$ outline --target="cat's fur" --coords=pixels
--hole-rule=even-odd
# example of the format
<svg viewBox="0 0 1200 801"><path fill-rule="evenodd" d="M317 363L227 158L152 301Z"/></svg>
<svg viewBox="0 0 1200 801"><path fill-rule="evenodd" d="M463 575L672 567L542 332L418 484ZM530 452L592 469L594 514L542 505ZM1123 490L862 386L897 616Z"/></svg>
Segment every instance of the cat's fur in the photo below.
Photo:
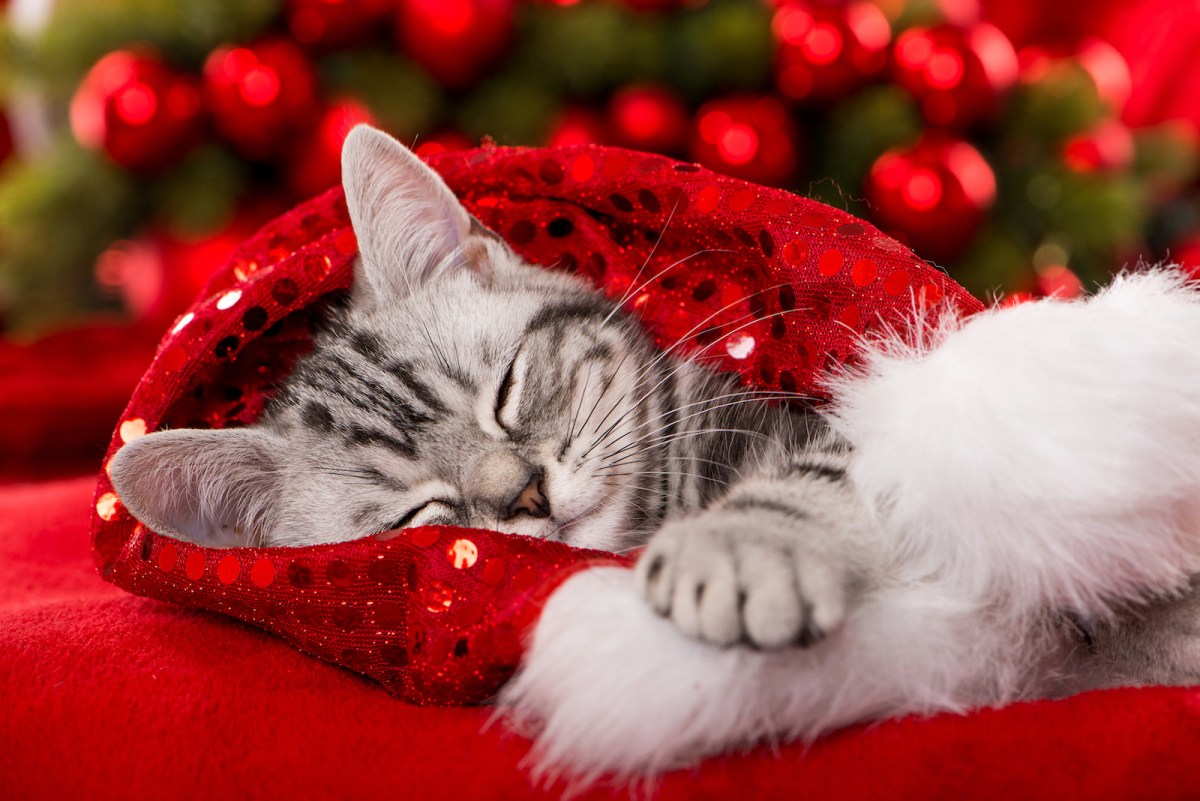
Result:
<svg viewBox="0 0 1200 801"><path fill-rule="evenodd" d="M949 708L1122 682L1189 682L1197 678L1194 643L1135 622L1150 606L1120 618L1119 611L1181 590L1200 563L1195 518L1162 525L1166 544L1143 558L1137 551L1090 559L1067 551L1052 536L994 543L960 532L920 531L921 516L896 486L877 486L855 465L864 444L842 424L769 403L686 359L656 353L637 324L580 279L527 265L468 215L437 175L392 139L361 126L347 138L343 159L347 200L361 249L352 295L295 370L259 425L241 430L159 432L126 444L112 463L112 479L128 508L155 531L211 545L298 545L350 539L400 526L440 523L489 528L613 550L648 544L633 578L646 604L688 636L711 644L786 650L798 683L790 691L786 670L770 679L748 668L745 680L778 684L782 709L807 693L861 693L859 717L918 708ZM928 652L895 658L894 669L914 672L879 698L834 680L885 667L892 656L877 649L923 631ZM829 712L834 696L796 713L808 721L774 729L803 735L846 720ZM546 699L531 699L528 676L521 676L511 696L528 716L551 718ZM682 754L714 750L708 739L657 758L607 766L661 768ZM1190 641L1195 619L1169 603L1153 620L1179 619ZM679 726L721 726L698 712ZM803 689L804 676L824 670L831 679ZM741 741L764 732L738 730L723 743ZM957 681L925 681L930 672L958 676ZM729 660L761 658L736 647ZM1068 566L1031 569L1058 558ZM1021 463L1004 465L1019 482ZM1042 552L1014 556L1017 545ZM1002 648L1020 657L996 659ZM908 687L913 703L897 702Z"/></svg>

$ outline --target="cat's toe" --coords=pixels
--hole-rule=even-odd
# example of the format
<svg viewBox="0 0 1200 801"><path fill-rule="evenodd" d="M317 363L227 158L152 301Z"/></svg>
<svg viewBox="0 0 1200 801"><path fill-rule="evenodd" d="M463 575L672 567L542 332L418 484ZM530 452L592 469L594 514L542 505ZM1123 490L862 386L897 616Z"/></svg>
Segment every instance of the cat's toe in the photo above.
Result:
<svg viewBox="0 0 1200 801"><path fill-rule="evenodd" d="M741 612L744 635L749 642L760 648L777 648L799 642L806 618L804 600L801 596L789 554L776 546L751 542L740 544L735 551L743 597Z"/></svg>

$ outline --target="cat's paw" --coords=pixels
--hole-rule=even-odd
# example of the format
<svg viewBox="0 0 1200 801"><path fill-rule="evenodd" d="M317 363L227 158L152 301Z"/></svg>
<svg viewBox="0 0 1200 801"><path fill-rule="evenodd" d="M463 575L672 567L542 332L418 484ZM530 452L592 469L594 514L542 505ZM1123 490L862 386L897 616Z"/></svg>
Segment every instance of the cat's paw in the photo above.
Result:
<svg viewBox="0 0 1200 801"><path fill-rule="evenodd" d="M837 628L845 617L847 606L847 575L843 566L807 545L795 531L750 522L744 515L712 509L696 517L668 522L651 540L636 569L637 582L646 601L659 614L672 620L685 634L725 647L742 641L761 648L811 645Z"/></svg>

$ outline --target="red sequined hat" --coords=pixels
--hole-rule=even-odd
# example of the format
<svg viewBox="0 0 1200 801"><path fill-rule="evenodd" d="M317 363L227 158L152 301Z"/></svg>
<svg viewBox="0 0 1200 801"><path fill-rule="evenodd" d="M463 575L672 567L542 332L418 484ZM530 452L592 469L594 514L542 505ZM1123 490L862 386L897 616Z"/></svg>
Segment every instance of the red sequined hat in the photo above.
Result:
<svg viewBox="0 0 1200 801"><path fill-rule="evenodd" d="M471 212L533 263L583 275L642 319L661 347L685 340L684 347L759 388L823 396L821 379L831 367L855 358L863 334L880 325L904 327L915 307L955 306L965 314L982 308L965 290L867 223L822 204L657 156L592 146L555 149L487 149L441 155L429 161ZM226 613L275 632L310 654L373 677L399 698L422 704L474 704L494 695L521 660L523 631L537 618L542 602L572 571L615 556L489 531L427 526L323 547L209 550L155 534L129 516L103 470L97 488L92 536L96 561L104 578L136 594ZM308 349L322 302L350 285L357 246L341 191L331 190L272 222L244 244L165 337L115 431L105 465L125 442L163 427L219 428L253 423L298 356Z"/></svg>

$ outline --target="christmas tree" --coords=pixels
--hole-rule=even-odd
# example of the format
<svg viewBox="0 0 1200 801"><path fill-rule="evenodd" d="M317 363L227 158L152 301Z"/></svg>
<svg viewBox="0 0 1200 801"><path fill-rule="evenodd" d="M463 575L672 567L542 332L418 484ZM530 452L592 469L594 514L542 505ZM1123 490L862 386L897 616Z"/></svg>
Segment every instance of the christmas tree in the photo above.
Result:
<svg viewBox="0 0 1200 801"><path fill-rule="evenodd" d="M592 141L687 158L738 177L803 193L862 216L909 245L979 295L1075 295L1138 259L1187 258L1198 212L1196 128L1177 123L1131 126L1125 114L1132 77L1120 52L1089 29L1021 4L969 4L915 0L609 0L217 0L191 5L158 0L58 0L44 20L10 14L0 69L0 314L9 330L36 329L90 310L123 305L136 316L167 319L182 306L233 245L273 213L338 182L340 140L358 121L378 124L424 153L481 143L537 145ZM1109 2L1088 18L1112 17Z"/></svg>

